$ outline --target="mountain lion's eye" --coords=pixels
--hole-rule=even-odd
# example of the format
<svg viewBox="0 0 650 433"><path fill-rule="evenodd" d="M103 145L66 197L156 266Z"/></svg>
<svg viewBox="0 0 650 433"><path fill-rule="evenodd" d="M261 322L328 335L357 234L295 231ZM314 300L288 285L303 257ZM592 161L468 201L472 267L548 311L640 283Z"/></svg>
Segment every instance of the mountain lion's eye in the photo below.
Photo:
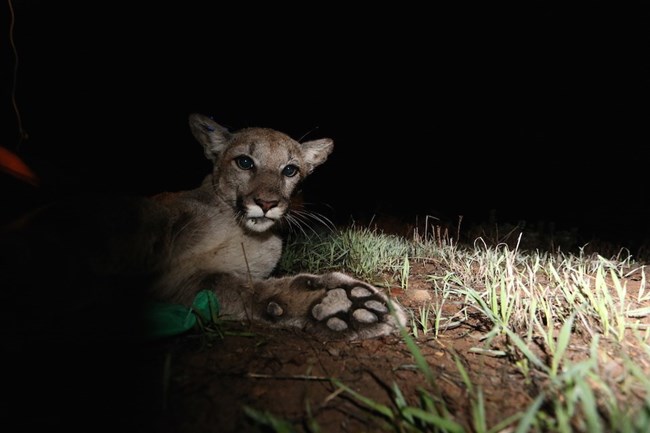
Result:
<svg viewBox="0 0 650 433"><path fill-rule="evenodd" d="M244 155L241 155L237 157L236 156L235 161L238 167L243 170L249 170L253 168L254 168L254 164L253 160L249 157Z"/></svg>
<svg viewBox="0 0 650 433"><path fill-rule="evenodd" d="M294 165L286 165L282 171L282 174L287 177L292 177L296 175L298 173L299 169Z"/></svg>

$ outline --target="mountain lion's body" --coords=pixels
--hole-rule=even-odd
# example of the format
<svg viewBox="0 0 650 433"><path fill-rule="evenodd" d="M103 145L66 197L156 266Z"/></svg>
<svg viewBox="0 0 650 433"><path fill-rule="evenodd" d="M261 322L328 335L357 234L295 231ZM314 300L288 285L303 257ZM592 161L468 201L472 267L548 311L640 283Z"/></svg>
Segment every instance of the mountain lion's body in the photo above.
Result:
<svg viewBox="0 0 650 433"><path fill-rule="evenodd" d="M281 256L282 240L278 231L279 222L288 217L290 200L299 183L327 158L334 146L329 138L300 143L277 131L263 128L250 128L232 133L205 116L194 114L189 117L192 131L214 165L213 172L194 190L163 193L150 198L135 199L95 200L54 205L30 216L19 229L11 231L5 239L11 247L3 253L2 270L11 288L3 294L3 302L17 305L17 312L40 299L46 302L57 297L42 286L74 290L77 295L66 298L66 310L71 311L112 297L109 292L118 288L120 304L130 297L137 300L140 291L157 300L189 305L201 289L215 290L225 316L262 322L272 326L300 328L322 337L369 338L393 333L406 319L403 311L396 303L391 314L389 300L374 287L339 273L268 278ZM25 292L40 284L37 296L26 296ZM30 268L34 278L24 278Z"/></svg>

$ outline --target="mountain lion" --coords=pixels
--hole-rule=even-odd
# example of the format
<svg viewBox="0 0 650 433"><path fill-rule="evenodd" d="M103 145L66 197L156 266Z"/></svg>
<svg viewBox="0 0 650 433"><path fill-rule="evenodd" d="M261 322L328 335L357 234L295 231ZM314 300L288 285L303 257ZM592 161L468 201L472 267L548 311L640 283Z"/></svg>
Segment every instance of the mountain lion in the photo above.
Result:
<svg viewBox="0 0 650 433"><path fill-rule="evenodd" d="M280 259L283 243L278 230L281 222L290 217L290 199L300 182L327 159L333 148L333 140L325 138L301 143L280 132L265 128L247 128L232 133L204 115L191 114L189 123L193 136L203 145L205 156L213 163L213 170L195 190L167 192L148 198L125 198L93 199L54 204L32 214L6 235L11 247L3 248L2 269L5 289L2 295L4 305L14 305L15 320L38 304L44 317L74 317L74 312L100 305L111 305L111 310L98 308L101 313L84 316L97 323L120 319L121 308L146 288L146 298L190 306L199 290L214 290L225 317L262 323L272 327L297 328L322 338L365 339L394 333L407 322L404 310L373 286L336 271L322 275L302 274L277 278L269 277Z"/></svg>

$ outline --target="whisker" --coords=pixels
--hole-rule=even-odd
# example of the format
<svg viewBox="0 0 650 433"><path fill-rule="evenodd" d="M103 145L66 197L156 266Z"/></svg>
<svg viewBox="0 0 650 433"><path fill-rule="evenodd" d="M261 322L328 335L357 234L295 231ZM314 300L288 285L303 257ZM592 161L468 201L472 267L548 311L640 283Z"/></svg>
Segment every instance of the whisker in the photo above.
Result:
<svg viewBox="0 0 650 433"><path fill-rule="evenodd" d="M328 218L322 214L308 210L293 208L284 217L285 220L291 233L298 233L299 230L303 236L308 237L307 229L313 234L320 238L320 231L311 223L318 223L318 225L327 229L330 233L334 232L336 228L333 222Z"/></svg>
<svg viewBox="0 0 650 433"><path fill-rule="evenodd" d="M335 231L335 227L333 223L326 217L324 215L311 212L297 210L293 212L295 217L304 223L308 225L310 221L317 222L331 232ZM311 226L309 227L313 230Z"/></svg>
<svg viewBox="0 0 650 433"><path fill-rule="evenodd" d="M295 233L294 228L299 229L303 236L308 237L307 233L303 227L300 220L293 215L289 214L285 214L284 221L286 221L290 232Z"/></svg>
<svg viewBox="0 0 650 433"><path fill-rule="evenodd" d="M327 228L332 233L336 231L336 227L334 223L327 217L324 215L319 213L311 212L310 215L311 218L317 221Z"/></svg>

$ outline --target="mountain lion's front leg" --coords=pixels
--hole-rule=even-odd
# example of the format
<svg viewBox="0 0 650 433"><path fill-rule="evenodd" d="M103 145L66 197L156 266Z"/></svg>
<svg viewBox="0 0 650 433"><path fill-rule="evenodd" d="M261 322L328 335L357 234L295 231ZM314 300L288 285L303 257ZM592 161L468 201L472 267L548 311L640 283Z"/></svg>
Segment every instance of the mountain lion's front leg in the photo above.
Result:
<svg viewBox="0 0 650 433"><path fill-rule="evenodd" d="M361 339L377 337L398 332L400 326L405 326L407 321L405 312L400 306L373 286L338 272L334 272L321 275L303 274L287 277L253 281L251 286L250 282L215 280L217 295L221 302L221 310L224 315L239 319L247 319L265 323L271 326L286 328L299 328L323 338L352 339Z"/></svg>

